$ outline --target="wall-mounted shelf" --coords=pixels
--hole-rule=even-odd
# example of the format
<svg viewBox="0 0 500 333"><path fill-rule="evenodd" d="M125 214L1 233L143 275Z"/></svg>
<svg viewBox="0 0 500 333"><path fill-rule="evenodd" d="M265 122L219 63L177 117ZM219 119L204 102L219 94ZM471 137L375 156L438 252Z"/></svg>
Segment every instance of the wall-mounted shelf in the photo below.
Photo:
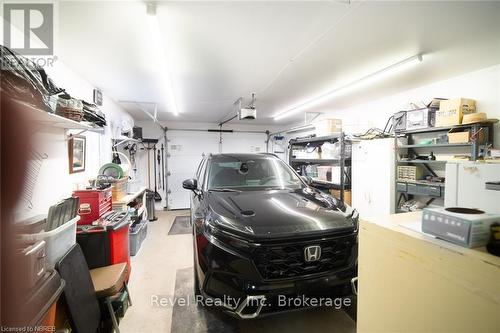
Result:
<svg viewBox="0 0 500 333"><path fill-rule="evenodd" d="M20 107L20 109L24 111L28 121L34 122L42 125L47 126L66 129L73 129L78 130L100 132L104 132L104 128L99 127L95 127L84 123L79 122L63 117L53 113L46 112L46 111L32 106L28 104L21 101L16 102Z"/></svg>
<svg viewBox="0 0 500 333"><path fill-rule="evenodd" d="M461 147L471 146L473 144L469 142L470 143L452 143L432 144L415 144L403 145L397 146L398 149L417 148L433 148L440 147L444 148Z"/></svg>

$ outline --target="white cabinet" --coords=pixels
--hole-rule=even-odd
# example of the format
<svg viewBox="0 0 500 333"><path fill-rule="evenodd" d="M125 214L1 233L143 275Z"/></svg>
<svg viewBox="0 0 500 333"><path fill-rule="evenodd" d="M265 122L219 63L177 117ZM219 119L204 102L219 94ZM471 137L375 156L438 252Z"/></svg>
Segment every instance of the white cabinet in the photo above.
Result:
<svg viewBox="0 0 500 333"><path fill-rule="evenodd" d="M359 211L361 218L374 216L391 214L395 212L395 163L394 140L393 138L368 140L357 143L353 143L352 152L352 206Z"/></svg>
<svg viewBox="0 0 500 333"><path fill-rule="evenodd" d="M455 206L464 207L477 208L490 213L500 214L500 191L486 189L485 182L496 182L500 181L500 164L488 164L471 162L459 163L449 163L446 164L446 179L445 202L445 207L451 207Z"/></svg>

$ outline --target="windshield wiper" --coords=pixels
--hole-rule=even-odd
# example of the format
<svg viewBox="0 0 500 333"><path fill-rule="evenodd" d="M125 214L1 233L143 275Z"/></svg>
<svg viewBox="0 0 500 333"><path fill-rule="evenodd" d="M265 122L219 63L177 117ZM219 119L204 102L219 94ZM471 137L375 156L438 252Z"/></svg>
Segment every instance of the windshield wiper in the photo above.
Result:
<svg viewBox="0 0 500 333"><path fill-rule="evenodd" d="M233 189L227 188L212 188L207 191L225 192L241 192L241 191Z"/></svg>

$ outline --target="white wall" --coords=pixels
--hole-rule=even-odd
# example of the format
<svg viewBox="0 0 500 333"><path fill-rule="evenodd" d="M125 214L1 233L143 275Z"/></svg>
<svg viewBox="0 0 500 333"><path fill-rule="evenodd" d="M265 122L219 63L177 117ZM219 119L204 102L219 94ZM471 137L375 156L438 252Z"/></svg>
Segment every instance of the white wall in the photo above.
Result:
<svg viewBox="0 0 500 333"><path fill-rule="evenodd" d="M68 150L68 143L67 138L70 133L76 133L80 130L67 131L64 129L52 127L39 128L32 136L33 150L37 152L47 154L48 158L43 161L34 189L32 201L34 207L29 209L24 201L19 204L19 219L39 214L46 214L49 207L61 199L71 196L73 190L77 188L78 184L88 184L88 179L95 177L101 165L111 161L111 151L112 139L118 131L123 118L131 118L119 105L106 96L104 91L104 98L101 110L106 116L108 124L104 133L85 132L87 153L86 158L86 169L83 173L69 174ZM48 74L58 86L64 88L73 97L92 102L94 86L60 62L57 62L55 66L46 68Z"/></svg>

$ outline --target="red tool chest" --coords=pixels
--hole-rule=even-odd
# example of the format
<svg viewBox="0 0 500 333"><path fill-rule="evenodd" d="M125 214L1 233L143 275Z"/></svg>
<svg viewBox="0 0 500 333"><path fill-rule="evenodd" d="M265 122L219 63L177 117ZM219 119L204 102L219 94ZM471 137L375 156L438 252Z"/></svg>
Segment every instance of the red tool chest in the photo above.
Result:
<svg viewBox="0 0 500 333"><path fill-rule="evenodd" d="M87 225L91 224L95 221L101 217L106 213L112 210L112 192L111 187L101 190L96 189L90 190L84 190L74 191L73 194L74 197L79 197L80 201L78 212L80 219L77 225Z"/></svg>
<svg viewBox="0 0 500 333"><path fill-rule="evenodd" d="M90 269L111 265L124 262L128 265L127 281L131 270L129 248L129 228L131 223L129 214L125 211L114 211L106 214L99 220L104 224L95 226L89 225L78 226L77 231L77 242L82 249L88 265Z"/></svg>

